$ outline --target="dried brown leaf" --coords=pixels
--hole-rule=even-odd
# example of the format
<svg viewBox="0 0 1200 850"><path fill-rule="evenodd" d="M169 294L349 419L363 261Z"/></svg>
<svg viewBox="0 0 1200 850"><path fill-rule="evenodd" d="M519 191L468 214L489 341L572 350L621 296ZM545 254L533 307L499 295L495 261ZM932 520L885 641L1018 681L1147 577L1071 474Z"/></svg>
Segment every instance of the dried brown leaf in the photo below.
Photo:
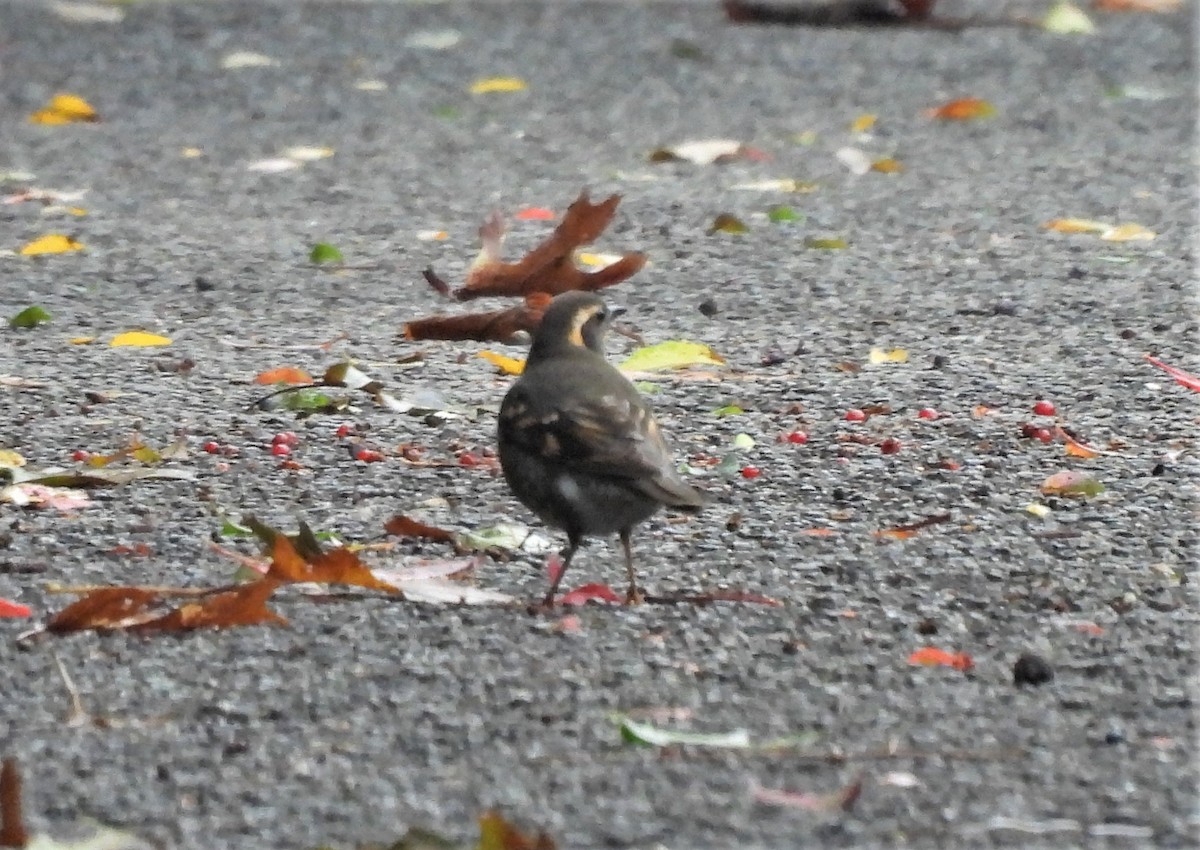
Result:
<svg viewBox="0 0 1200 850"><path fill-rule="evenodd" d="M426 340L476 341L510 343L521 332L531 332L537 328L552 296L542 293L527 295L524 304L504 310L460 316L436 316L410 321L404 327L404 335L406 339L417 341Z"/></svg>

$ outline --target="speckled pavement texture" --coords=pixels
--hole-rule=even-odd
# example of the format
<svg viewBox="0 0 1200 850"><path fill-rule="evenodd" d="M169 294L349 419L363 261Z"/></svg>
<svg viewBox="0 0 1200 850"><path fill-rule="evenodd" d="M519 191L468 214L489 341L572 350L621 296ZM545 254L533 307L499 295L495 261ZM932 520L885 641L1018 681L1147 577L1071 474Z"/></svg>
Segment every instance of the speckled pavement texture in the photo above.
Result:
<svg viewBox="0 0 1200 850"><path fill-rule="evenodd" d="M84 190L79 218L31 202L0 206L0 247L16 249L46 232L72 233L87 249L53 257L0 256L3 316L40 303L54 320L33 330L0 329L0 373L37 386L4 386L0 441L36 466L70 465L74 450L115 451L135 433L158 448L186 434L195 481L146 482L92 493L93 504L70 514L0 505L0 596L33 606L35 620L0 620L0 751L21 759L34 829L92 815L170 848L354 848L424 826L466 843L487 806L572 848L1194 847L1198 839L1195 705L1197 396L1142 359L1146 353L1197 371L1194 13L1094 15L1100 32L1088 38L1004 26L942 32L730 27L714 3L131 3L120 23L67 23L43 3L0 3L0 171L35 175L3 186ZM714 503L696 518L656 517L635 538L643 584L657 594L735 589L774 596L780 603L578 608L579 633L555 633L557 617L504 607L438 607L363 595L321 603L284 591L273 603L291 625L161 637L86 634L16 643L17 635L66 603L47 584L222 584L236 565L209 547L225 518L251 513L287 529L301 519L352 542L380 541L385 519L406 512L458 530L533 519L486 468L406 466L395 447L418 442L437 460L493 445L494 411L508 383L467 344L403 342L406 319L461 308L438 298L419 275L428 264L458 282L477 249L476 228L491 209L564 208L583 188L624 198L597 251L646 251L648 268L610 293L646 342L685 338L709 344L729 361L720 381L658 378L654 403L681 459L724 455L739 432L756 440L740 462L762 474L696 477ZM356 411L301 420L248 408L258 371L290 363L316 372L350 355L403 396L425 386L480 414L435 425L358 400ZM634 747L621 741L612 713L667 710L692 731L747 729L754 740L809 733L808 753L845 753L842 763L781 753ZM1084 461L1020 433L1037 398L1053 400L1063 425L1111 454ZM716 166L646 161L663 144L734 137L766 155ZM752 787L829 793L862 776L864 792L850 812L818 813L754 802ZM477 584L532 601L546 586L539 557L482 563ZM104 118L99 124L41 127L25 120L57 90L83 95ZM1138 223L1158 233L1152 242L1114 242L1042 228L1064 217ZM1040 495L1040 482L1060 469L1088 470L1107 490L1091 500ZM622 581L619 549L593 543L567 582ZM999 114L963 123L933 121L923 111L957 97L987 98ZM279 174L247 169L293 145L332 146L334 155ZM902 162L903 173L853 175L835 156L845 146ZM972 655L974 671L909 666L909 653L927 645ZM352 421L389 459L357 463L334 431ZM109 337L135 327L170 336L167 349L111 349ZM1023 652L1045 659L1054 680L1017 688L1012 665ZM74 726L56 655L99 724ZM492 75L524 78L525 92L472 96L471 82ZM336 273L307 260L314 242L337 244L352 269ZM298 431L297 472L266 451L274 432ZM447 547L408 541L371 562L448 556ZM549 223L514 222L509 256L536 245ZM816 182L809 194L733 188L775 177ZM898 541L874 533L945 512L950 519ZM236 50L274 57L275 67L222 69ZM461 39L446 50L413 45L412 37L450 29ZM1045 8L946 1L947 14ZM741 216L748 234L707 233L718 213ZM906 349L907 364L866 364L870 348ZM806 250L805 238L843 237L847 250ZM892 411L853 425L842 414L874 404ZM764 213L789 204L804 220L773 224ZM241 449L232 459L201 452L209 439ZM868 138L849 131L864 113L879 116ZM636 345L619 335L608 346L616 359ZM806 445L775 442L793 429L809 433Z"/></svg>

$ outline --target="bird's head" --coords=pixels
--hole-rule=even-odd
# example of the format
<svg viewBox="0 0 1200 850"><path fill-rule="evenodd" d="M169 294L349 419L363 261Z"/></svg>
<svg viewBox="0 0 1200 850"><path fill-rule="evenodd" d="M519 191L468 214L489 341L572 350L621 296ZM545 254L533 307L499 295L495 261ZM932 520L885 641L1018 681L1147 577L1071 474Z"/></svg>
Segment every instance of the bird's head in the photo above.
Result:
<svg viewBox="0 0 1200 850"><path fill-rule="evenodd" d="M555 297L545 312L540 325L535 332L530 353L530 361L556 353L560 353L573 347L587 349L603 356L603 343L604 337L613 319L625 312L623 308L607 306L599 296L589 292L568 292Z"/></svg>

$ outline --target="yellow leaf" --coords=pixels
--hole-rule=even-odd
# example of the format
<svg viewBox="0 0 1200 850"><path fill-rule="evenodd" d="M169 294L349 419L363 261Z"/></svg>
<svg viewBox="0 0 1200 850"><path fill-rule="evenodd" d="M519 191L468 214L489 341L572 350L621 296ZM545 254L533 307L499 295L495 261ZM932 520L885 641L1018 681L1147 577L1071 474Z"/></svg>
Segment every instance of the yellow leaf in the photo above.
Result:
<svg viewBox="0 0 1200 850"><path fill-rule="evenodd" d="M98 116L93 107L85 100L79 96L65 93L60 93L53 96L47 106L30 115L29 121L36 124L57 125L85 121L98 121Z"/></svg>
<svg viewBox="0 0 1200 850"><path fill-rule="evenodd" d="M470 86L470 92L474 94L519 92L528 88L525 81L516 77L492 77L479 79Z"/></svg>
<svg viewBox="0 0 1200 850"><path fill-rule="evenodd" d="M26 462L25 458L16 451L9 449L0 449L0 468L6 468L11 469L25 466Z"/></svg>
<svg viewBox="0 0 1200 850"><path fill-rule="evenodd" d="M110 343L111 347L142 347L165 346L171 344L171 340L166 337L142 331L131 331L116 335Z"/></svg>
<svg viewBox="0 0 1200 850"><path fill-rule="evenodd" d="M77 241L66 235L60 234L48 234L29 243L20 249L19 254L27 256L31 256L47 254L55 254L83 250L84 246Z"/></svg>
<svg viewBox="0 0 1200 850"><path fill-rule="evenodd" d="M873 114L864 114L857 117L853 122L851 126L851 132L858 133L862 133L871 129L876 124L877 116Z"/></svg>
<svg viewBox="0 0 1200 850"><path fill-rule="evenodd" d="M512 375L521 375L524 369L525 363L524 359L512 358L494 352L486 351L479 352L478 356L486 360L498 368L503 374Z"/></svg>
<svg viewBox="0 0 1200 850"><path fill-rule="evenodd" d="M1100 221L1069 218L1052 220L1042 225L1047 229L1065 233L1103 232L1111 229L1111 225Z"/></svg>
<svg viewBox="0 0 1200 850"><path fill-rule="evenodd" d="M892 363L906 363L908 360L908 354L907 350L898 348L890 350L886 350L879 348L872 348L869 353L869 362L873 364Z"/></svg>
<svg viewBox="0 0 1200 850"><path fill-rule="evenodd" d="M1040 518L1044 518L1051 513L1051 509L1047 506L1036 503L1031 503L1025 506L1025 510L1029 513Z"/></svg>
<svg viewBox="0 0 1200 850"><path fill-rule="evenodd" d="M1136 223L1126 223L1107 228L1100 236L1101 240L1118 242L1133 241L1149 241L1156 238L1156 233Z"/></svg>
<svg viewBox="0 0 1200 850"><path fill-rule="evenodd" d="M65 207L66 212L74 216L79 217L87 216L88 212L85 208L77 207Z"/></svg>
<svg viewBox="0 0 1200 850"><path fill-rule="evenodd" d="M282 157L298 162L306 162L331 157L335 154L335 150L327 146L292 146L283 151Z"/></svg>
<svg viewBox="0 0 1200 850"><path fill-rule="evenodd" d="M68 343L74 345L84 345L89 344L95 341L97 337L91 336L79 336L68 339Z"/></svg>
<svg viewBox="0 0 1200 850"><path fill-rule="evenodd" d="M722 366L725 361L708 346L698 343L679 340L672 340L637 349L620 365L621 369L628 372L648 372L665 371L695 366Z"/></svg>
<svg viewBox="0 0 1200 850"><path fill-rule="evenodd" d="M871 169L878 172L885 173L898 173L904 171L904 166L898 160L889 157L876 160L871 163Z"/></svg>
<svg viewBox="0 0 1200 850"><path fill-rule="evenodd" d="M186 147L181 150L181 157L190 159L203 157L205 155L202 149L195 147Z"/></svg>

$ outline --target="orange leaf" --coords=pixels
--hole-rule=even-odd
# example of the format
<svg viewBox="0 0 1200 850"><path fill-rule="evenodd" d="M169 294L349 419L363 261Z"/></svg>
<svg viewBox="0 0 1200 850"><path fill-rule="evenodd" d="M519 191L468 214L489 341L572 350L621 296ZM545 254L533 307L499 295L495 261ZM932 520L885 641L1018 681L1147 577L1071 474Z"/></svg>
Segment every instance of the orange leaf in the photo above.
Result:
<svg viewBox="0 0 1200 850"><path fill-rule="evenodd" d="M477 846L479 850L555 850L556 844L550 836L540 831L535 837L522 832L496 811L489 810L479 817L480 838Z"/></svg>
<svg viewBox="0 0 1200 850"><path fill-rule="evenodd" d="M154 618L145 616L145 610L160 597L150 589L131 587L112 587L93 591L56 614L47 622L46 631L53 633L65 633L85 630L118 629Z"/></svg>
<svg viewBox="0 0 1200 850"><path fill-rule="evenodd" d="M981 419L990 414L994 409L982 404L974 407L971 414L974 419Z"/></svg>
<svg viewBox="0 0 1200 850"><path fill-rule="evenodd" d="M224 628L268 623L287 625L286 620L266 607L266 602L281 582L266 578L193 602L186 603L155 619L130 625L129 629L140 631L185 631L203 628Z"/></svg>
<svg viewBox="0 0 1200 850"><path fill-rule="evenodd" d="M395 536L425 539L437 542L451 542L455 539L452 532L420 522L404 515L396 515L386 522L384 528L387 533Z"/></svg>
<svg viewBox="0 0 1200 850"><path fill-rule="evenodd" d="M526 221L535 220L553 220L556 216L554 212L545 208L530 207L517 212L514 216L516 220Z"/></svg>
<svg viewBox="0 0 1200 850"><path fill-rule="evenodd" d="M344 547L315 555L309 562L301 556L286 535L276 533L272 547L272 562L267 574L268 578L286 582L313 582L327 584L340 584L357 586L397 593L400 589L376 578L354 553Z"/></svg>
<svg viewBox="0 0 1200 850"><path fill-rule="evenodd" d="M254 383L262 385L270 385L282 383L292 385L305 385L313 383L313 378L306 372L296 367L285 366L264 371L255 376Z"/></svg>
<svg viewBox="0 0 1200 850"><path fill-rule="evenodd" d="M815 527L811 528L805 529L800 532L802 535L816 537L830 537L835 536L839 533L833 529L825 527Z"/></svg>
<svg viewBox="0 0 1200 850"><path fill-rule="evenodd" d="M970 120L994 116L997 112L995 106L986 100L978 98L964 98L951 101L938 107L926 110L925 115L931 118L942 120Z"/></svg>
<svg viewBox="0 0 1200 850"><path fill-rule="evenodd" d="M912 665L929 666L947 666L965 672L971 670L975 664L969 655L963 652L950 652L932 647L926 647L915 651L908 657L908 663Z"/></svg>

